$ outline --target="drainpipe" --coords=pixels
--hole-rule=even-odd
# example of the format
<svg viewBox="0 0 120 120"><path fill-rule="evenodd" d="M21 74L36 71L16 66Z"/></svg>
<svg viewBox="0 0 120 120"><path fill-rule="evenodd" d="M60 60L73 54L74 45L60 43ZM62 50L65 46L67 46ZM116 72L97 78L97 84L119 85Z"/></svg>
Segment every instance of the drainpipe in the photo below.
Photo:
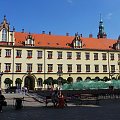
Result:
<svg viewBox="0 0 120 120"><path fill-rule="evenodd" d="M13 61L12 66L12 81L14 82L14 45L13 47L13 58L12 58L13 60L12 63ZM13 86L14 83L11 85Z"/></svg>
<svg viewBox="0 0 120 120"><path fill-rule="evenodd" d="M109 55L109 51L107 52L108 54L108 68L109 78L110 80L110 66Z"/></svg>

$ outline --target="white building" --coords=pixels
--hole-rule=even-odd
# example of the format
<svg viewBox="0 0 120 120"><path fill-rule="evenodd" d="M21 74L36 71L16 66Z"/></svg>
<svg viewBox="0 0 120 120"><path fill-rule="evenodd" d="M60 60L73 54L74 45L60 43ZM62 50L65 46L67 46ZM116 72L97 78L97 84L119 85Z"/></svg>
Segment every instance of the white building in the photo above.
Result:
<svg viewBox="0 0 120 120"><path fill-rule="evenodd" d="M1 88L5 88L7 86L4 82L6 78L10 78L13 82L14 87L16 83L16 79L22 79L22 86L26 86L32 90L36 88L43 87L43 82L48 78L52 80L56 79L57 81L60 76L60 79L65 79L70 82L75 82L80 80L100 78L101 79L109 78L110 79L119 77L119 71L120 71L118 63L120 59L120 51L119 53L120 45L120 39L116 40L108 39L106 34L104 31L104 27L101 19L99 25L99 30L97 38L93 38L90 34L88 38L84 38L81 33L80 36L77 32L74 36L69 36L69 33L64 36L52 35L50 31L47 35L44 30L41 34L24 33L24 31L20 32L16 32L14 28L11 32L8 22L7 24L6 16L0 26L0 71L4 73L1 77Z"/></svg>

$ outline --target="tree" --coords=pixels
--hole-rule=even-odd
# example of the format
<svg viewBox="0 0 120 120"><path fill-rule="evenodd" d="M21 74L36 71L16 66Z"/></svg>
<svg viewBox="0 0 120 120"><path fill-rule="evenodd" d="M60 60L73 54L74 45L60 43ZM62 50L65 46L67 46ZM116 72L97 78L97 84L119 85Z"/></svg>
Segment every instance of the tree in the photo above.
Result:
<svg viewBox="0 0 120 120"><path fill-rule="evenodd" d="M12 83L13 85L13 81L9 78L6 78L4 82L6 85L11 86Z"/></svg>
<svg viewBox="0 0 120 120"><path fill-rule="evenodd" d="M21 89L22 80L19 78L17 78L15 82L16 86L19 86Z"/></svg>

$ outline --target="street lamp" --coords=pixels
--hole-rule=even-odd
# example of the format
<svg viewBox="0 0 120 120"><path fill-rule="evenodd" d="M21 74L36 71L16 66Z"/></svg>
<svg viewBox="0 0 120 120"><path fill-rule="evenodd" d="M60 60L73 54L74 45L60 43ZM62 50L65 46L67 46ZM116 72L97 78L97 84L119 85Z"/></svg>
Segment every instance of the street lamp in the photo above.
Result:
<svg viewBox="0 0 120 120"><path fill-rule="evenodd" d="M3 70L1 73L0 71L0 90L1 88L1 78L3 74Z"/></svg>
<svg viewBox="0 0 120 120"><path fill-rule="evenodd" d="M62 71L58 71L57 74L59 77L58 82L59 90L61 87L61 81L62 83L61 75L64 73Z"/></svg>

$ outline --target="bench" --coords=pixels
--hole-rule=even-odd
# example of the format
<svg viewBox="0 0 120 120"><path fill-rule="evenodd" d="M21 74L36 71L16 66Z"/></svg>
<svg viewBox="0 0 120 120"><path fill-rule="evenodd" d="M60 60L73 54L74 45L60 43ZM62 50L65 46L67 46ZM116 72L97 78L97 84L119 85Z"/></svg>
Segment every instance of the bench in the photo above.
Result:
<svg viewBox="0 0 120 120"><path fill-rule="evenodd" d="M81 94L79 100L80 98L80 104L85 104L83 103L89 104L93 102L95 102L96 106L97 105L99 104L99 100L100 100L98 95L88 94Z"/></svg>

